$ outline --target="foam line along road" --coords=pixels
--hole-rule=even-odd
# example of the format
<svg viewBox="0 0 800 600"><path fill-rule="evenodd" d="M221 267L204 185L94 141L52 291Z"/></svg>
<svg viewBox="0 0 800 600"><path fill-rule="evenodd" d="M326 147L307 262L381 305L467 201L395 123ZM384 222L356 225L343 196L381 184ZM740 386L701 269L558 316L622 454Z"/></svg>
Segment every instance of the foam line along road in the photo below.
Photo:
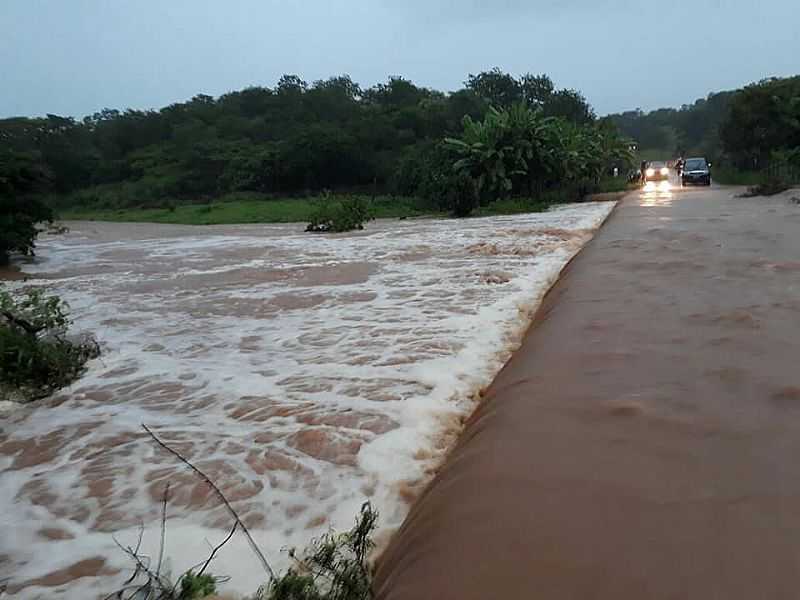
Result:
<svg viewBox="0 0 800 600"><path fill-rule="evenodd" d="M800 208L787 196L743 200L724 187L684 192L655 188L629 196L551 290L524 342L494 382L445 465L413 509L379 564L376 589L379 600L526 598L620 600L695 598L711 599L796 598L800 556L800 374Z"/></svg>

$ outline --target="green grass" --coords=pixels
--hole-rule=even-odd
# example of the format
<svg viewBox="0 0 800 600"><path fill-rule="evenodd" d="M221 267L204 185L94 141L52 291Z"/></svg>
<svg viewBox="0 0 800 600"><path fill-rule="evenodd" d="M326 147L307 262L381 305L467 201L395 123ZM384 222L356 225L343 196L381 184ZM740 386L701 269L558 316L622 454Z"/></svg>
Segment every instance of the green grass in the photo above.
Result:
<svg viewBox="0 0 800 600"><path fill-rule="evenodd" d="M763 174L758 172L746 171L742 171L728 167L717 167L712 169L712 179L718 183L728 185L734 185L755 186L763 183Z"/></svg>
<svg viewBox="0 0 800 600"><path fill-rule="evenodd" d="M552 205L550 202L529 198L510 198L496 201L485 206L480 207L471 215L476 217L520 214L545 211Z"/></svg>
<svg viewBox="0 0 800 600"><path fill-rule="evenodd" d="M253 198L233 201L219 201L208 204L178 205L173 209L161 208L93 209L74 208L60 211L59 217L64 220L77 220L127 222L143 222L200 225L247 223L275 223L308 222L316 208L314 198L280 199L266 199ZM372 204L373 215L377 218L396 218L426 215L434 212L423 208L414 199L399 197L378 197Z"/></svg>
<svg viewBox="0 0 800 600"><path fill-rule="evenodd" d="M277 200L244 200L195 205L179 205L172 210L164 209L135 208L114 210L104 209L78 209L62 210L59 214L60 219L117 222L144 222L174 224L199 225L258 223L281 223L308 222L315 210L315 201L310 198ZM419 201L410 198L394 197L378 197L372 204L372 213L375 218L404 218L425 216L438 217L448 216L445 212L421 208ZM475 211L474 216L484 216L546 211L554 200L520 199L516 198L494 202Z"/></svg>
<svg viewBox="0 0 800 600"><path fill-rule="evenodd" d="M265 223L308 223L317 209L317 198L313 197L281 199L271 199L255 194L232 194L220 198L213 203L179 205L168 208L73 208L60 210L58 215L61 220L74 220L124 222L141 222L194 225ZM516 198L496 201L475 211L474 216L483 216L540 212L552 204L572 202L579 200L569 188L547 191L539 198ZM427 207L420 199L397 196L378 196L371 203L371 214L376 218L402 218L426 216L447 216L447 212ZM597 192L625 191L629 185L624 177L604 179L598 187Z"/></svg>

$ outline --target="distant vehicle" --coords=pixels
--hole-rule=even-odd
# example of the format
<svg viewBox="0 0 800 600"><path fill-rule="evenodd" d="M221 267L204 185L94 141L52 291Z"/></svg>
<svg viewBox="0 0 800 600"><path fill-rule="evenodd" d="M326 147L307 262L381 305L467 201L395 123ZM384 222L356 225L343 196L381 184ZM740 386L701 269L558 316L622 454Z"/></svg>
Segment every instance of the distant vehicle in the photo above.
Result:
<svg viewBox="0 0 800 600"><path fill-rule="evenodd" d="M645 182L654 181L667 180L669 177L669 169L666 163L658 161L650 161L645 173Z"/></svg>
<svg viewBox="0 0 800 600"><path fill-rule="evenodd" d="M711 164L707 162L705 158L689 158L685 160L683 171L681 175L681 181L683 186L691 184L710 186L711 182L711 174L710 170Z"/></svg>

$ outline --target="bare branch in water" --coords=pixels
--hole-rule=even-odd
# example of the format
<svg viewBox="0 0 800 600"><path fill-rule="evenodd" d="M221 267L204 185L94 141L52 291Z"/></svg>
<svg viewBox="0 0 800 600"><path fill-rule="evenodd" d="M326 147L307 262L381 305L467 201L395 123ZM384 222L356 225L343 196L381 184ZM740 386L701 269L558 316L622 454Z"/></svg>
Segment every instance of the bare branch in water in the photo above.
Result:
<svg viewBox="0 0 800 600"><path fill-rule="evenodd" d="M161 572L162 565L165 546L166 525L167 515L167 505L169 497L170 483L168 482L165 487L163 498L161 526L161 535L158 560L157 565L156 574L157 578Z"/></svg>
<svg viewBox="0 0 800 600"><path fill-rule="evenodd" d="M118 547L132 558L136 566L136 570L131 578L124 583L126 587L118 592L120 598L122 598L123 594L126 589L132 589L136 590L127 598L133 598L143 590L152 586L155 581L161 589L169 589L169 583L162 580L160 576L150 570L149 564L146 564L139 553L142 539L142 532L140 529L140 534L136 549L123 546L113 535L112 538ZM144 573L147 577L147 581L139 587L128 586L131 582L135 580L139 573Z"/></svg>
<svg viewBox="0 0 800 600"><path fill-rule="evenodd" d="M203 566L197 574L198 576L202 575L211 562L218 551L229 541L236 531L239 524L238 520L234 525L227 537L219 544L215 547L213 549L209 557Z"/></svg>
<svg viewBox="0 0 800 600"><path fill-rule="evenodd" d="M144 424L141 424L143 428L158 445L170 453L186 465L207 484L214 492L227 509L235 521L237 526L241 528L246 537L251 548L259 559L264 569L273 581L276 579L274 572L261 551L258 547L246 526L230 503L221 491L208 476L190 462L177 451L163 442Z"/></svg>

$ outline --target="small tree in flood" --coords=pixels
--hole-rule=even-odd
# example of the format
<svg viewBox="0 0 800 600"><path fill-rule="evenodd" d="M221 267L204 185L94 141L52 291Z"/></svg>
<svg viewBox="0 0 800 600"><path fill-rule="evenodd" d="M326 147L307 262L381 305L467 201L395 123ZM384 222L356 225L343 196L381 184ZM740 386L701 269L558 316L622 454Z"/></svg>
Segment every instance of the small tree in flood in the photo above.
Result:
<svg viewBox="0 0 800 600"><path fill-rule="evenodd" d="M363 229L366 222L372 219L370 204L361 197L349 196L337 198L326 192L318 199L316 208L305 231L317 233L337 233Z"/></svg>
<svg viewBox="0 0 800 600"><path fill-rule="evenodd" d="M8 292L0 291L0 391L27 400L43 397L70 383L80 375L87 360L99 356L99 347L93 339L71 340L66 337L71 323L67 315L68 305L56 296L46 297L41 290L33 289L20 296L13 296Z"/></svg>
<svg viewBox="0 0 800 600"><path fill-rule="evenodd" d="M52 220L52 211L34 193L42 190L49 178L35 155L10 151L0 152L0 265L8 264L11 251L32 256L37 232L37 223Z"/></svg>

